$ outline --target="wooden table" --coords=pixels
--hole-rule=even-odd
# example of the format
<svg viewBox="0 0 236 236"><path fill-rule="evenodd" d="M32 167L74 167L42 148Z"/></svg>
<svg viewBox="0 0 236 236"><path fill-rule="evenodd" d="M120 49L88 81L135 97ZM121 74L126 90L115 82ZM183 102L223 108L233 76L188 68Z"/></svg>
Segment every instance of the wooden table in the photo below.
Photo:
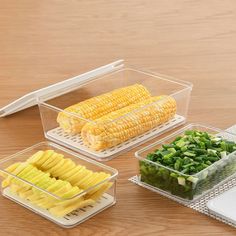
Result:
<svg viewBox="0 0 236 236"><path fill-rule="evenodd" d="M2 0L0 10L0 107L32 90L57 82L118 59L123 58L131 64L193 82L194 86L190 107L188 121L206 123L222 128L228 127L235 123L236 105L236 65L236 2L232 0L223 1L219 0L194 1L190 0L151 0L89 1L64 0L58 1ZM133 154L137 148L107 163L120 171L117 190L117 204L111 208L73 229L63 229L8 200L0 196L0 235L103 235L236 235L235 229L222 223L180 205L159 195L132 184L127 179L137 173L137 163ZM0 154L1 158L27 147L44 139L37 106L0 120Z"/></svg>

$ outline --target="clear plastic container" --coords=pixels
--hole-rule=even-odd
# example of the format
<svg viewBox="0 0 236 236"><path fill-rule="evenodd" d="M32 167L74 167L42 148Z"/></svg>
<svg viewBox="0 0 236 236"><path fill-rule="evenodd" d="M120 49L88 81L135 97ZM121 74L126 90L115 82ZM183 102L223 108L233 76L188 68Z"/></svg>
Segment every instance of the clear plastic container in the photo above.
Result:
<svg viewBox="0 0 236 236"><path fill-rule="evenodd" d="M192 88L192 84L187 82L171 78L163 75L146 72L123 66L122 69L120 65L117 69L115 66L113 71L106 73L101 76L90 78L77 86L71 87L67 91L63 91L64 95L48 100L45 97L40 99L39 106L44 131L46 138L65 146L67 146L90 157L100 160L108 160L119 154L132 148L144 142L184 123L185 123L187 115L190 96ZM152 96L164 95L168 95L174 98L177 104L177 113L173 119L152 129L145 133L113 147L100 151L95 151L87 147L82 140L80 134L69 134L64 132L59 126L57 122L58 114L68 107L79 102L119 88L135 84L142 84L151 92ZM84 118L72 113L67 112L68 115L79 121L94 123L94 121ZM161 100L151 104L158 107L163 101ZM124 115L132 117L137 110ZM115 120L111 120L110 122L115 122ZM112 129L110 134L112 138Z"/></svg>
<svg viewBox="0 0 236 236"><path fill-rule="evenodd" d="M37 189L40 193L44 193L44 196L50 197L53 199L62 200L66 203L78 199L101 186L106 183L111 183L111 186L94 205L91 205L77 210L63 217L56 217L47 210L39 207L28 200L22 198L17 194L11 191L9 186L5 187L1 187L2 195L12 200L42 216L60 225L61 226L69 228L79 224L96 214L109 207L116 203L116 182L118 171L110 167L90 159L82 156L58 145L51 142L46 141L37 144L33 146L15 154L0 161L0 174L5 176L1 176L1 181L7 177L14 177L17 181L19 180L25 186L33 187L31 189ZM63 198L58 195L54 194L39 187L5 170L9 166L17 162L24 162L31 156L35 153L41 150L53 150L58 153L63 154L65 158L71 159L75 164L83 165L89 170L96 172L104 172L110 174L110 176L87 189L85 189L80 193L72 197L65 197Z"/></svg>
<svg viewBox="0 0 236 236"><path fill-rule="evenodd" d="M160 192L171 196L177 198L182 201L193 201L197 199L206 193L214 187L231 176L236 172L236 151L219 160L208 167L197 173L193 175L187 175L170 168L146 159L147 154L151 153L160 148L163 144L167 144L175 140L177 136L183 135L186 130L194 130L205 131L228 140L236 142L236 135L219 129L203 125L195 124L189 124L183 128L164 138L159 141L149 145L143 148L135 153L136 158L138 158L140 167L139 184L144 186L157 192ZM184 178L184 181L179 182L176 176ZM175 175L171 175L172 172Z"/></svg>

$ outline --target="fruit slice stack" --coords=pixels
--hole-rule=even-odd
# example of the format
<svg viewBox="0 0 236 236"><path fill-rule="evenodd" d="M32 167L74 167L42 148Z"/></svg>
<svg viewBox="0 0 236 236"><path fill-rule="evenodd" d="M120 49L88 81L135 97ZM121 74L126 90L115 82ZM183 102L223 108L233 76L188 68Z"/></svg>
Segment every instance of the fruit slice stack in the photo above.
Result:
<svg viewBox="0 0 236 236"><path fill-rule="evenodd" d="M32 156L25 162L18 162L13 164L4 170L31 183L36 187L34 187L22 181L4 173L0 174L5 178L2 182L2 187L5 188L9 186L11 191L19 196L44 209L48 209L51 214L57 217L62 217L76 209L95 204L98 199L112 186L112 182L104 181L109 178L110 174L103 172L94 172L81 165L77 165L70 159L66 158L62 155L52 150L48 150L44 151L39 151ZM92 189L79 196L75 196L90 188ZM92 187L101 182L101 180L105 182L93 188Z"/></svg>

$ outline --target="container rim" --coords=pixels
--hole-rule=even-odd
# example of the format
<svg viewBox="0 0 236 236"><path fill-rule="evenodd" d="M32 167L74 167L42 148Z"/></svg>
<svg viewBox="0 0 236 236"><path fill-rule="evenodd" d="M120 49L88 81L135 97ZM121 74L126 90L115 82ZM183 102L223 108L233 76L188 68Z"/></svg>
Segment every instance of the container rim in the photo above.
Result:
<svg viewBox="0 0 236 236"><path fill-rule="evenodd" d="M61 200L71 200L80 197L84 196L85 194L106 182L110 181L114 179L118 176L118 171L115 169L111 167L98 162L89 158L85 157L78 153L72 151L68 149L49 141L43 141L39 143L38 143L20 151L14 154L0 160L0 165L14 158L17 158L17 156L21 155L36 148L40 146L45 145L51 146L56 148L75 157L76 158L81 159L88 162L93 165L98 166L110 172L111 172L111 176L110 176L96 184L88 188L77 194L72 197L67 198L63 198L52 193L37 186L26 180L22 179L22 178L11 173L5 170L1 167L0 168L0 172L2 172L31 186L55 198Z"/></svg>
<svg viewBox="0 0 236 236"><path fill-rule="evenodd" d="M105 77L128 70L133 71L157 78L161 80L167 81L173 83L183 86L184 88L170 94L164 94L166 95L172 97L176 96L178 94L183 92L187 90L192 90L193 84L187 81L185 81L168 76L163 74L155 73L150 71L137 69L135 67L131 66L124 66L124 67L120 69L121 68L116 69L116 68L111 72L98 76L96 76L88 81L85 81L79 85L79 86L74 89L75 90L80 87L81 87L88 82L92 82L94 80L98 80ZM66 111L65 110L51 104L39 98L38 101L38 107L42 106L47 107L53 110L58 112L62 112L70 116L75 117L84 121L87 122L91 123L96 124L96 122L90 119L83 118L83 117L78 115L78 114ZM164 99L159 100L151 103L140 107L118 118L121 119L136 112L140 111L145 107L151 106L153 105L157 105ZM113 122L117 120L118 119L114 119L108 122ZM73 90L68 91L72 93ZM159 96L164 95L160 94Z"/></svg>
<svg viewBox="0 0 236 236"><path fill-rule="evenodd" d="M169 135L168 135L161 139L135 152L135 157L140 160L143 161L150 163L153 165L160 167L162 167L178 174L179 175L187 177L191 177L190 176L198 178L202 173L209 170L213 166L217 163L223 162L224 160L232 155L236 154L236 151L233 152L229 154L225 157L215 162L206 168L197 173L191 175L189 174L185 174L171 168L158 163L152 161L147 159L146 158L141 156L141 152L142 153L158 145L164 144L164 142L172 138L173 138L182 133L186 130L192 127L197 126L202 128L211 129L212 131L216 131L219 133L225 133L230 135L236 138L236 135L227 131L216 128L215 127L203 124L195 123L191 123L187 125Z"/></svg>
<svg viewBox="0 0 236 236"><path fill-rule="evenodd" d="M129 70L137 72L150 76L155 77L159 79L169 81L169 82L178 84L186 87L191 88L193 87L193 83L191 83L191 82L179 79L176 78L168 75L156 72L151 71L153 70L140 69L136 68L136 66L131 65L127 65L127 66L115 72L118 72L122 70Z"/></svg>

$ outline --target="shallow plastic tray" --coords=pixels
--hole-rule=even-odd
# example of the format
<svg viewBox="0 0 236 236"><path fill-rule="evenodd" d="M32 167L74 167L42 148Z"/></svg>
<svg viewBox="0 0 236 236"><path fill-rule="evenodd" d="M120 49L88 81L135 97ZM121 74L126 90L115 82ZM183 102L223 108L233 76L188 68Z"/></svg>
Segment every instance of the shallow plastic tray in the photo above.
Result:
<svg viewBox="0 0 236 236"><path fill-rule="evenodd" d="M102 161L108 160L146 141L180 125L185 123L187 115L190 96L192 88L192 84L184 81L179 80L163 75L144 71L125 66L121 60L120 63L115 65L110 71L105 72L101 75L88 78L60 93L64 95L49 100L46 98L39 98L39 105L41 118L46 138L65 146L67 146L76 151L84 154L88 156ZM59 113L61 112L67 107L89 98L97 96L104 93L109 92L115 89L131 85L134 84L142 84L151 92L152 96L165 95L171 96L176 100L177 106L177 114L173 119L137 137L131 139L114 147L98 152L91 150L84 145L79 134L77 135L73 135L63 132L56 121ZM67 112L69 115L90 123L94 121L86 119L74 114ZM159 101L155 103L158 107ZM125 115L132 115L132 112Z"/></svg>
<svg viewBox="0 0 236 236"><path fill-rule="evenodd" d="M20 161L24 162L31 156L35 153L40 150L54 150L55 152L63 154L66 158L70 158L72 160L77 164L84 165L89 169L93 171L103 171L107 173L110 173L110 177L85 190L81 193L77 195L72 198L67 198L69 200L78 198L84 195L89 191L107 181L113 183L112 187L92 206L88 206L84 208L78 209L69 214L64 217L56 217L52 215L46 210L38 207L27 200L23 199L9 191L9 187L1 188L2 195L7 198L12 200L51 221L63 227L69 228L77 225L83 222L91 217L116 203L116 182L118 171L110 167L90 159L82 156L58 145L51 142L44 141L33 146L15 154L0 161L0 170L4 173L10 175L19 180L49 195L58 199L62 199L60 197L38 187L12 174L5 171L4 169L14 163ZM63 200L67 200L67 199L63 198Z"/></svg>

